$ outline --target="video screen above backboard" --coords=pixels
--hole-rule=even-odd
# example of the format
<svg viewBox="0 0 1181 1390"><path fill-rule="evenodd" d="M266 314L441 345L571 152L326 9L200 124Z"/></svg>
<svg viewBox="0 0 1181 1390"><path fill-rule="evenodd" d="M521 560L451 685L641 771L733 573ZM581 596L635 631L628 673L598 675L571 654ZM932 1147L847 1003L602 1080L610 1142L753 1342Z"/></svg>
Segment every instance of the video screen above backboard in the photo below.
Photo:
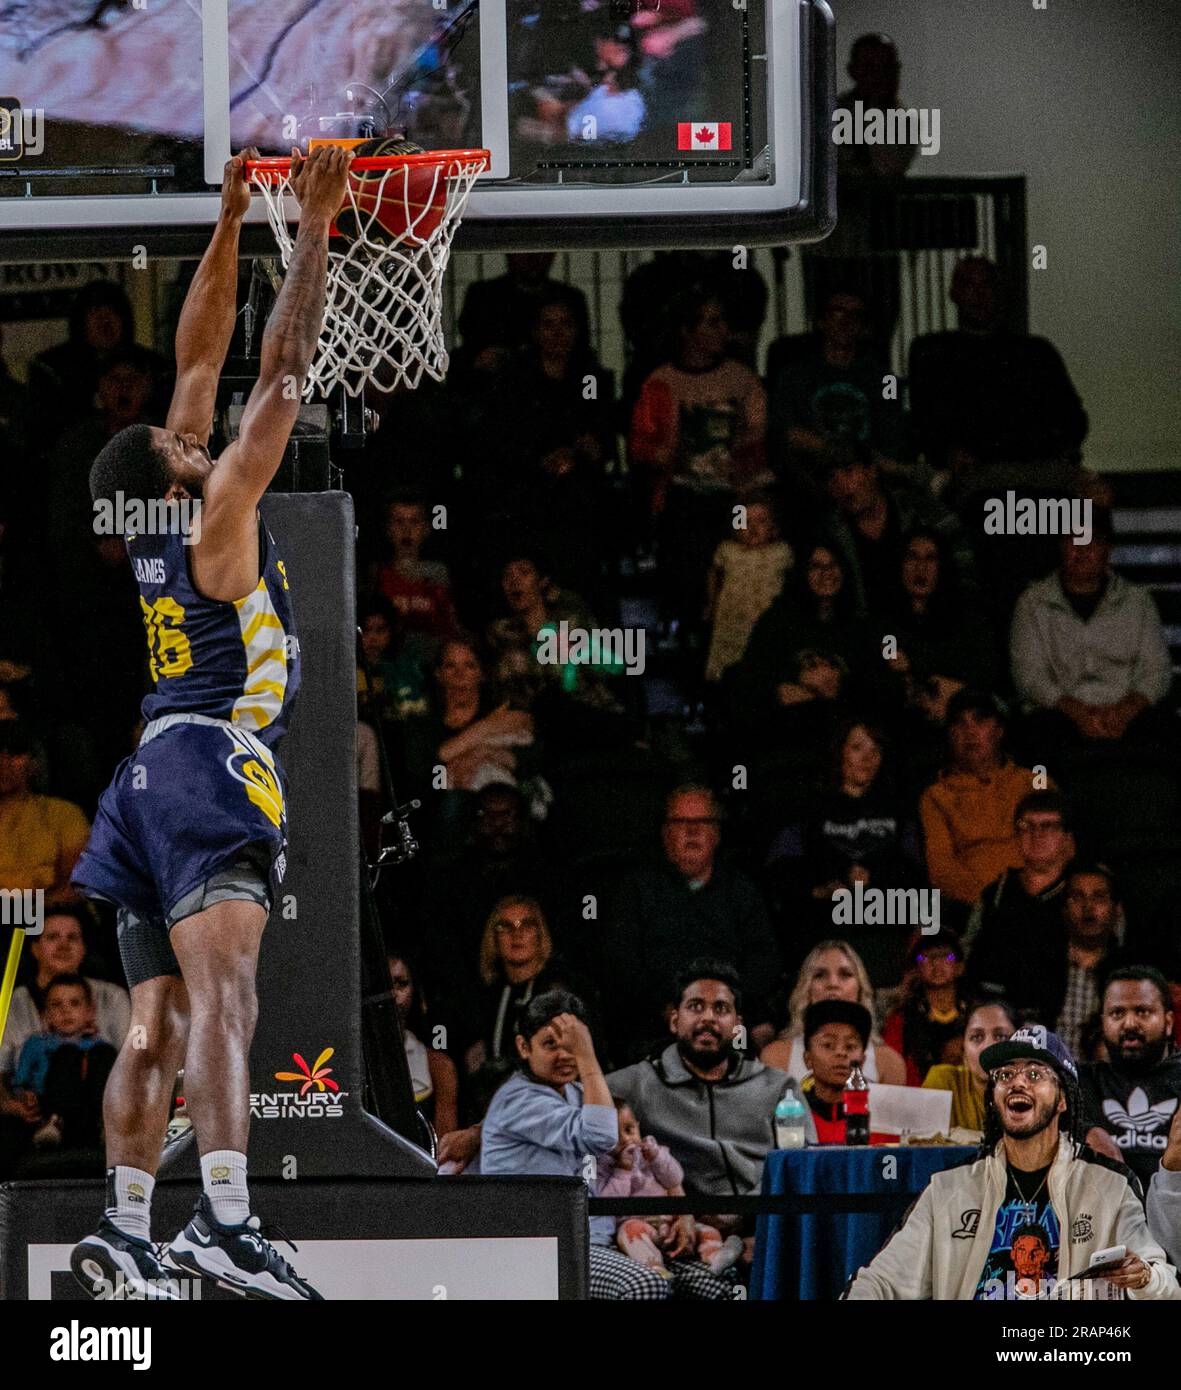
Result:
<svg viewBox="0 0 1181 1390"><path fill-rule="evenodd" d="M488 148L493 161L472 196L458 244L477 248L680 245L802 240L827 230L833 215L828 113L833 98L832 17L822 0L127 0L96 7L93 0L24 0L0 29L0 222L11 257L56 230L94 243L102 228L117 254L117 231L190 228L195 249L216 213L220 170L231 152L253 143L264 154L285 154L312 139L399 135L427 149Z"/></svg>
<svg viewBox="0 0 1181 1390"><path fill-rule="evenodd" d="M728 0L591 0L508 0L507 49L511 161L514 173L535 183L553 182L558 169L594 174L612 167L617 183L633 181L638 171L687 171L690 177L729 180L751 161L756 134L764 143L767 109L764 0L751 0L739 10Z"/></svg>
<svg viewBox="0 0 1181 1390"><path fill-rule="evenodd" d="M0 100L15 107L7 141L0 144L0 198L69 201L78 196L141 195L151 191L153 177L159 190L205 193L202 6L181 0L156 0L148 7L96 5L90 0L29 0L0 6ZM45 226L67 217L64 207L55 212L46 206Z"/></svg>
<svg viewBox="0 0 1181 1390"><path fill-rule="evenodd" d="M501 123L496 88L489 87L487 109L481 99L482 39L486 48L494 28L482 23L480 0L335 0L323 0L309 9L308 0L228 0L228 135L217 118L209 121L209 146L221 148L223 136L234 151L253 144L264 154L288 154L294 144L306 150L309 139L401 135L426 149L483 147L483 132Z"/></svg>

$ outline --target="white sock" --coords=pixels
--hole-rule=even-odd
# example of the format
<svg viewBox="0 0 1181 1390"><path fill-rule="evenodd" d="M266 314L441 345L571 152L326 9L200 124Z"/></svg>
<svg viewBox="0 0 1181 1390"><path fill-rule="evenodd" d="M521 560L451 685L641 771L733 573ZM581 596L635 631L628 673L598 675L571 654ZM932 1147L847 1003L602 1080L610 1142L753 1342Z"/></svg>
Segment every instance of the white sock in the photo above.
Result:
<svg viewBox="0 0 1181 1390"><path fill-rule="evenodd" d="M107 1205L105 1214L118 1229L128 1236L150 1239L151 1204L155 1181L154 1176L134 1167L118 1165L107 1170Z"/></svg>
<svg viewBox="0 0 1181 1390"><path fill-rule="evenodd" d="M200 1164L204 1190L210 1201L215 1219L223 1225L238 1225L244 1223L250 1215L246 1171L247 1161L245 1153L223 1150L207 1153L201 1157Z"/></svg>

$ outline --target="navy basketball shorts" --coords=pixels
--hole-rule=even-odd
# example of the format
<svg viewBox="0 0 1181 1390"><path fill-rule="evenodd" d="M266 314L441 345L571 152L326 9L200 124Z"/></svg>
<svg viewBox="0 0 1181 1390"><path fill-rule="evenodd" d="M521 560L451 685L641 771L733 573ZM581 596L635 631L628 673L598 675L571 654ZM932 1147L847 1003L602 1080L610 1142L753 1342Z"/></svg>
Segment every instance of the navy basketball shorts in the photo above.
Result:
<svg viewBox="0 0 1181 1390"><path fill-rule="evenodd" d="M116 904L120 952L129 985L180 972L168 935L178 922L220 901L254 901L269 910L286 868L286 821L283 771L271 751L253 735L225 721L190 715L170 715L149 724L135 753L123 761L100 801L89 841L71 878L84 895Z"/></svg>

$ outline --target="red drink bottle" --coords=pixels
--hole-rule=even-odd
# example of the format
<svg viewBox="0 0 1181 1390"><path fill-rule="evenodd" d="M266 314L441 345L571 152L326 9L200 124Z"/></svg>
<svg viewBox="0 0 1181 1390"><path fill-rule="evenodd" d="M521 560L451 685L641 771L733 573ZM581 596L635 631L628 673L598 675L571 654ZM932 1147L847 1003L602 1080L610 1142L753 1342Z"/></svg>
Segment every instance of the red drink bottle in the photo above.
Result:
<svg viewBox="0 0 1181 1390"><path fill-rule="evenodd" d="M869 1088L859 1064L854 1062L845 1086L843 1096L843 1107L845 1119L846 1145L869 1145L870 1139Z"/></svg>

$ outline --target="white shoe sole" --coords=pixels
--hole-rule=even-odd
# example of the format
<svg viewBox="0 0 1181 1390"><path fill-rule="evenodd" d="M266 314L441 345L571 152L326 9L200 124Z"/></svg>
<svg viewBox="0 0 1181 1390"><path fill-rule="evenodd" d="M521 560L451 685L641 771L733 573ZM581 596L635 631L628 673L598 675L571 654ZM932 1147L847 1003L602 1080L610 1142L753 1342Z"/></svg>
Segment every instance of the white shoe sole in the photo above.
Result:
<svg viewBox="0 0 1181 1390"><path fill-rule="evenodd" d="M122 1301L143 1299L149 1301L182 1301L179 1288L172 1290L168 1285L148 1287L131 1254L111 1245L100 1236L93 1236L80 1243L70 1254L70 1268L76 1280L89 1296L97 1301Z"/></svg>
<svg viewBox="0 0 1181 1390"><path fill-rule="evenodd" d="M308 1301L289 1285L276 1280L269 1274L250 1274L240 1270L222 1250L215 1246L204 1246L190 1239L182 1232L168 1248L166 1258L169 1263L186 1273L195 1273L215 1280L220 1286L247 1298L281 1301Z"/></svg>

